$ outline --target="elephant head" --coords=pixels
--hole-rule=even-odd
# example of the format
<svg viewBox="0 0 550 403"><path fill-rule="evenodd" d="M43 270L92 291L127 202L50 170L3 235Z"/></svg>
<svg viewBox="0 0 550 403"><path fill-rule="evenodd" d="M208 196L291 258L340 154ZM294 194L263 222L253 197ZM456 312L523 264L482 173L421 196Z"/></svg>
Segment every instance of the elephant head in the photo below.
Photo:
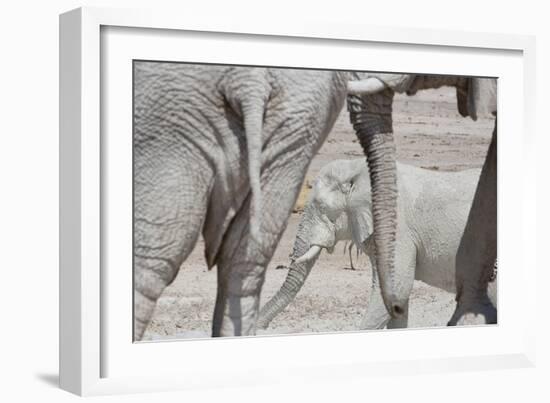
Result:
<svg viewBox="0 0 550 403"><path fill-rule="evenodd" d="M293 252L292 258L296 264L308 263L317 258L324 248L331 254L337 242L344 240L350 240L361 250L373 231L371 208L371 197L368 170L363 161L359 160L338 160L329 164L322 169L317 178L302 218L298 234L310 247L303 253Z"/></svg>
<svg viewBox="0 0 550 403"><path fill-rule="evenodd" d="M323 249L331 253L339 241L350 241L360 250L365 252L365 246L373 230L370 185L368 170L363 160L339 160L331 162L321 170L316 180L300 221L296 236L288 274L281 288L273 298L262 308L257 325L261 328L266 328L275 316L285 308L294 298L303 285Z"/></svg>
<svg viewBox="0 0 550 403"><path fill-rule="evenodd" d="M395 92L405 92L410 96L422 89L437 88L443 86L452 86L456 87L458 110L462 116L469 116L474 120L483 115L496 114L496 79L450 76L435 76L404 74L370 74L359 81L349 83L348 107L351 121L367 157L372 186L372 204L374 227L374 242L376 249L376 262L384 303L392 317L398 318L404 314L404 303L397 297L395 277L395 247L397 220L396 154L392 122L392 103Z"/></svg>

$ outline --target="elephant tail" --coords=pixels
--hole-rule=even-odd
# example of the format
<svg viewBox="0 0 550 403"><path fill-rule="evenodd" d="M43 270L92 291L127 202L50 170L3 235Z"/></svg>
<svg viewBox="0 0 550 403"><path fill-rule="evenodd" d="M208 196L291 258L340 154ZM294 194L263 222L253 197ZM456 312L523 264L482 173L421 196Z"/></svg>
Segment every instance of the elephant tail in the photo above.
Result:
<svg viewBox="0 0 550 403"><path fill-rule="evenodd" d="M253 239L257 241L261 239L260 229L261 225L262 205L261 174L262 165L263 129L263 118L265 103L252 98L243 105L243 116L244 126L247 144L248 164L248 170L251 193L250 233Z"/></svg>
<svg viewBox="0 0 550 403"><path fill-rule="evenodd" d="M229 70L219 85L219 89L223 94L231 107L242 119L246 140L248 160L248 172L251 195L249 229L251 237L257 241L261 241L260 227L261 229L262 203L261 175L262 165L263 133L263 123L266 106L272 90L266 69L259 68L241 69L243 68Z"/></svg>

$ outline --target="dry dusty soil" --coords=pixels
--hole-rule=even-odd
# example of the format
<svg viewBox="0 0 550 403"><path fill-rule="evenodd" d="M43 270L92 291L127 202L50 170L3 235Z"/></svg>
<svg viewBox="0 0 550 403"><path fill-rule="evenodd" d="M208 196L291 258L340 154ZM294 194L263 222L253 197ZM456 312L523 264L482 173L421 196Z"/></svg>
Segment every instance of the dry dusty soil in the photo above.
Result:
<svg viewBox="0 0 550 403"><path fill-rule="evenodd" d="M416 96L397 95L394 105L394 130L397 134L398 158L401 162L430 169L453 171L474 167L481 167L487 151L494 123L493 119L486 119L475 122L461 117L457 112L455 90L450 87L436 90L421 91ZM332 255L323 252L312 272L294 302L272 322L270 328L258 334L279 334L357 330L366 306L371 280L371 272L364 255L353 261L356 271L346 270L350 265L348 255L343 253L344 244L339 244ZM203 257L204 243L200 240L192 253L184 263L177 278L165 291L158 302L154 316L145 334L144 340L209 337L216 291L216 270L208 271ZM411 327L445 326L454 308L454 295L416 281L411 297L409 323ZM337 159L352 159L362 157L362 152L349 121L345 107L336 124L322 148L312 162L306 178L306 184L312 180L327 162ZM275 268L279 265L287 265L300 215L298 211L292 214L287 228L268 268L262 294L262 304L272 297L284 281L287 271Z"/></svg>

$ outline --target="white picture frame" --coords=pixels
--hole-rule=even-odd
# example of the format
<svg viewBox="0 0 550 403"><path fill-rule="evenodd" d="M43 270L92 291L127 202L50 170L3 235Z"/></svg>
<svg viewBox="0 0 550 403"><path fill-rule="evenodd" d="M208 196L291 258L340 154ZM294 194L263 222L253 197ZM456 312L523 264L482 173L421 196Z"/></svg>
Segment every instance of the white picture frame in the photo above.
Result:
<svg viewBox="0 0 550 403"><path fill-rule="evenodd" d="M534 39L529 36L350 25L310 19L284 25L266 20L235 24L230 20L208 19L157 11L80 8L60 16L60 386L78 395L89 395L246 385L312 379L335 380L342 377L520 367L533 366L535 321L527 316L535 311L535 285L525 280L536 272L531 240L535 231L534 216L528 212L534 199L528 178L535 161L527 161L521 168L513 170L506 164L513 148L526 158L534 144ZM104 94L124 95L120 108L127 108L127 80L102 80L103 68L111 68L103 58L140 59L149 48L151 59L173 58L172 47L189 32L195 40L201 40L201 36L284 48L292 56L299 57L297 49L325 47L351 54L358 49L384 53L384 60L370 60L368 67L361 58L343 61L316 58L314 50L310 59L297 62L302 67L346 68L352 70L392 70L499 76L499 174L516 183L523 192L514 192L499 178L499 325L492 327L417 330L190 341L171 343L133 343L130 338L118 337L114 325L126 321L115 312L125 312L108 295L114 289L105 286L107 246L103 232L106 182L112 177L124 177L106 169L106 145L111 153L124 153L124 143L113 145L101 135L110 129L103 119L113 111L105 110ZM227 54L209 55L202 42L200 47L193 48L193 61L272 65L274 52L242 52L235 44ZM453 60L471 57L484 61L480 65L448 63L433 56L440 53ZM420 57L404 63L398 62L400 52L421 54L434 66L428 67ZM279 360L282 351L301 351L291 360ZM414 353L399 347L385 350L383 346L416 345ZM510 267L521 267L520 276L510 276ZM515 215L504 220L502 212L514 210ZM520 109L511 120L507 112L515 107ZM130 42L140 34L139 49ZM511 301L511 290L523 298ZM120 300L128 302L128 294L125 290ZM518 320L520 312L527 312L523 321ZM167 358L186 357L181 361Z"/></svg>

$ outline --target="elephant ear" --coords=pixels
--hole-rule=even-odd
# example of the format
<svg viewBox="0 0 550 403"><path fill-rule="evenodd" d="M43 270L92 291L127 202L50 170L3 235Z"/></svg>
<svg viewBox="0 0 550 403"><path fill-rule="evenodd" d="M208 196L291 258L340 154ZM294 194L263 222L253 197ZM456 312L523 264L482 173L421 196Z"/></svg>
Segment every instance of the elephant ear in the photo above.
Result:
<svg viewBox="0 0 550 403"><path fill-rule="evenodd" d="M373 233L374 232L374 228L371 203L371 193L363 191L364 187L360 185L350 194L347 208L348 224L351 229L351 234L353 242L359 250L366 252L365 248L366 242Z"/></svg>
<svg viewBox="0 0 550 403"><path fill-rule="evenodd" d="M486 78L467 78L461 85L457 85L456 89L458 110L461 115L465 117L470 116L474 121L481 117L487 117L492 115L496 116L497 108L497 83L496 79Z"/></svg>

